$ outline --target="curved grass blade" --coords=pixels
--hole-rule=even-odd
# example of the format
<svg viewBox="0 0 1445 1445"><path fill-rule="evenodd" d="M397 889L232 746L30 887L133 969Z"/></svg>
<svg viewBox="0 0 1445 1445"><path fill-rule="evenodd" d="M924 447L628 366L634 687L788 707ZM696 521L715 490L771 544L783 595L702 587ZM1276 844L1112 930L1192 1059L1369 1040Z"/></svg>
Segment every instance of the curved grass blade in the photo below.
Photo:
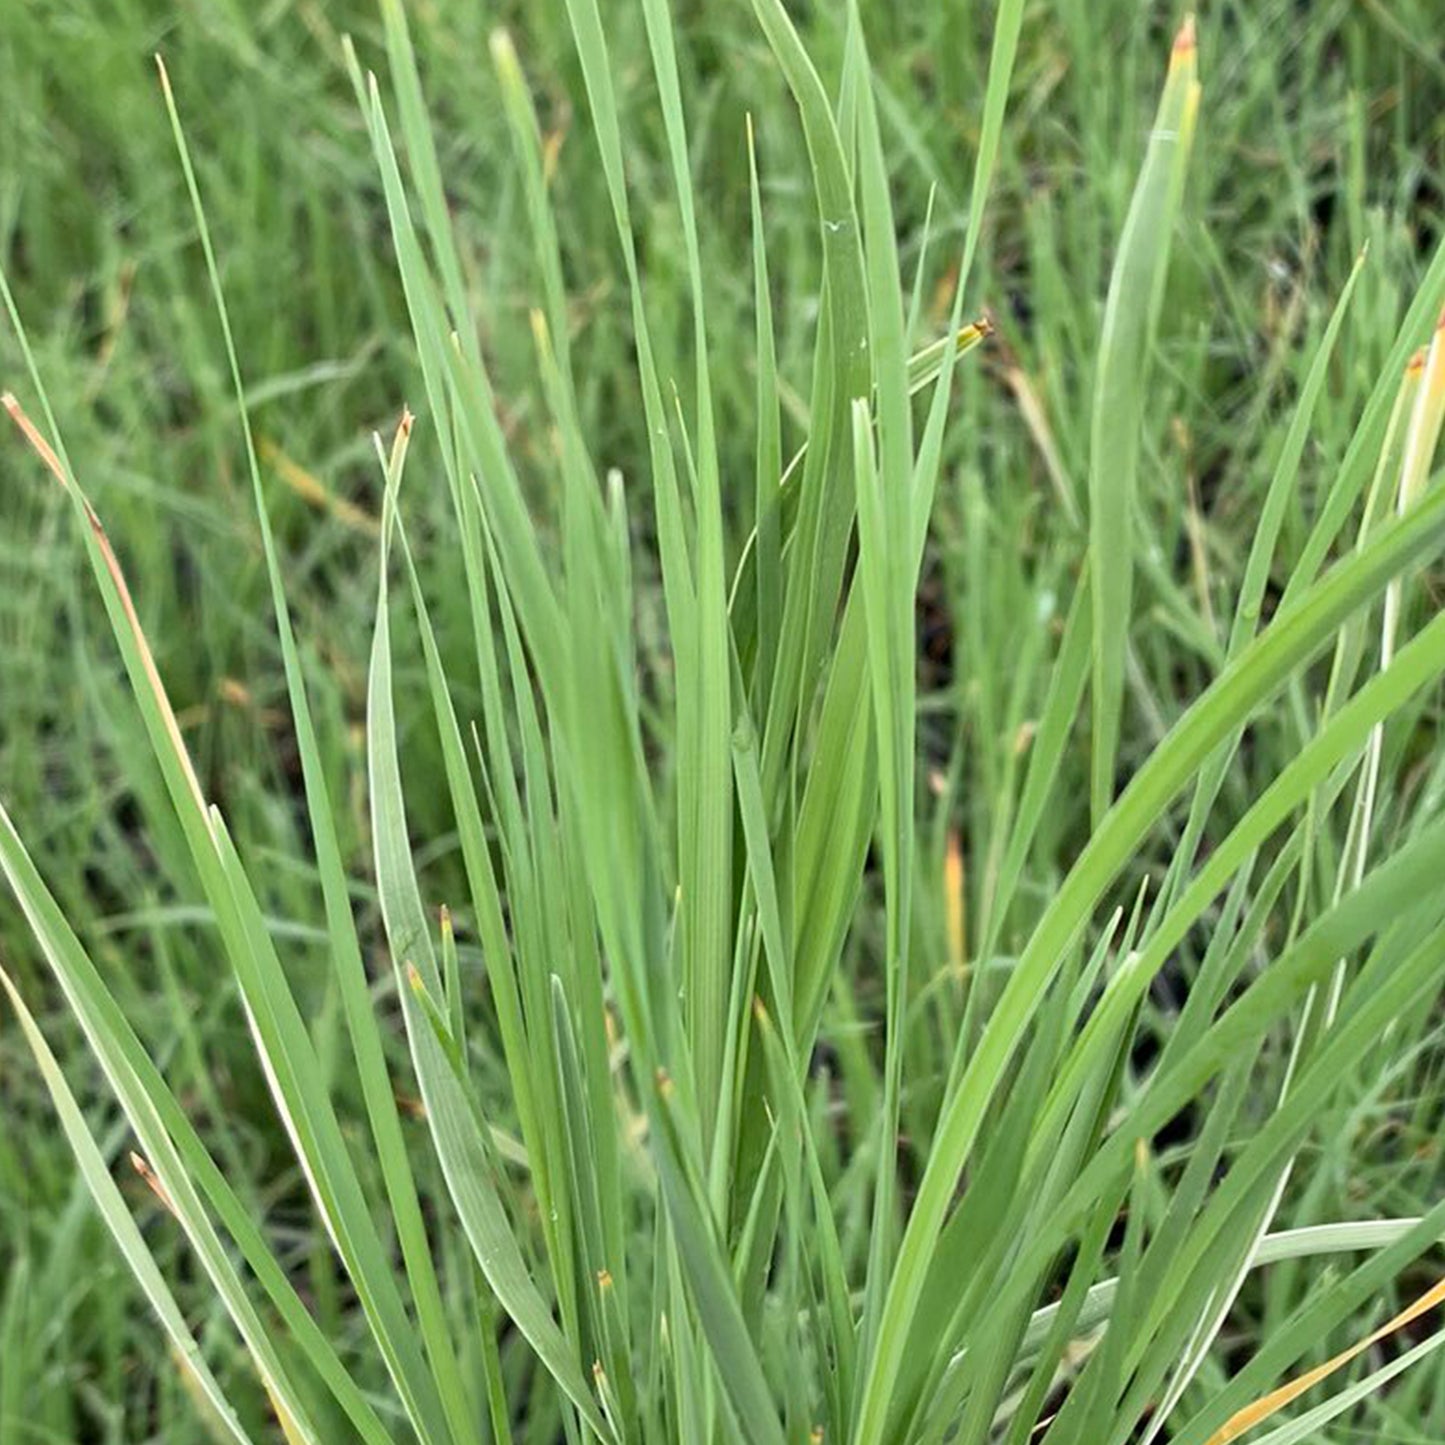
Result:
<svg viewBox="0 0 1445 1445"><path fill-rule="evenodd" d="M354 1281L401 1395L420 1420L428 1420L431 1438L443 1439L439 1404L366 1207L325 1089L321 1087L315 1054L248 881L228 873L218 821L208 809L120 566L102 524L59 453L48 445L11 396L4 403L71 500L83 521L86 548L153 750L193 862L203 884L244 997L277 1107L303 1154L301 1158L318 1207Z"/></svg>
<svg viewBox="0 0 1445 1445"><path fill-rule="evenodd" d="M431 1133L448 1190L479 1266L501 1304L598 1439L609 1442L613 1437L570 1346L528 1271L524 1255L499 1197L484 1136L478 1124L478 1108L452 1066L415 987L407 980L406 969L415 968L423 991L435 1001L444 995L414 872L406 826L394 716L389 611L388 561L398 486L408 428L401 429L388 466L376 622L368 684L368 757L378 887L413 1059Z"/></svg>
<svg viewBox="0 0 1445 1445"><path fill-rule="evenodd" d="M1445 525L1445 494L1427 495L1408 516L1385 525L1364 549L1337 565L1288 616L1279 618L1224 671L1163 740L1104 819L1050 903L1011 976L967 1069L945 1106L907 1228L890 1292L859 1429L859 1445L871 1445L882 1437L904 1342L957 1180L1017 1043L1058 969L1065 948L1136 845L1217 744L1281 687L1290 672L1317 652L1350 614L1414 559L1437 546Z"/></svg>
<svg viewBox="0 0 1445 1445"><path fill-rule="evenodd" d="M266 1388L311 1440L319 1440L302 1397L278 1353L196 1191L204 1192L308 1359L369 1445L389 1445L389 1436L295 1292L246 1205L236 1196L198 1138L186 1115L130 1027L38 873L5 811L0 807L0 863L68 1005L119 1102L198 1259L246 1345Z"/></svg>
<svg viewBox="0 0 1445 1445"><path fill-rule="evenodd" d="M128 1207L42 1033L7 972L0 967L0 979L38 1067L83 1178L100 1214L171 1341L175 1356L229 1437L246 1445L248 1437L203 1356Z"/></svg>
<svg viewBox="0 0 1445 1445"><path fill-rule="evenodd" d="M417 1195L353 917L337 828L309 703L256 454L241 371L205 212L167 71L158 57L162 86L206 264L236 398L281 649L325 911L333 967L379 1163L421 1329L454 1440L466 1441L473 1425Z"/></svg>
<svg viewBox="0 0 1445 1445"><path fill-rule="evenodd" d="M1360 1341L1236 1413L1209 1440L1206 1445L1227 1445L1279 1412L1309 1390L1337 1372L1374 1345L1445 1302L1445 1281L1441 1281ZM1281 1445L1307 1438L1312 1431L1445 1342L1444 1329L1327 1404L1312 1411L1289 1425L1260 1438L1257 1445Z"/></svg>

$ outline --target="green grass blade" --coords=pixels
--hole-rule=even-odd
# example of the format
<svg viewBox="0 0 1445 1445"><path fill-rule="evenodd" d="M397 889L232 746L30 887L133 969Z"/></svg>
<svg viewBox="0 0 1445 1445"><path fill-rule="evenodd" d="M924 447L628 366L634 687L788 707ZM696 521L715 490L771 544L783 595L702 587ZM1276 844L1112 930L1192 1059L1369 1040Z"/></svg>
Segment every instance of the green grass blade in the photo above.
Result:
<svg viewBox="0 0 1445 1445"><path fill-rule="evenodd" d="M765 796L774 807L792 733L801 712L811 705L842 583L845 554L856 511L856 493L848 459L853 443L852 400L868 394L872 379L865 270L860 227L842 138L817 74L780 0L754 0L754 11L785 76L801 118L810 159L822 240L826 309L820 322L814 368L810 445L803 460L798 516L793 536L774 690L763 732L763 780Z"/></svg>
<svg viewBox="0 0 1445 1445"><path fill-rule="evenodd" d="M0 980L36 1062L82 1176L100 1214L171 1342L182 1369L188 1372L230 1439L246 1443L249 1439L206 1362L114 1180L104 1158L46 1040L7 972L0 968Z"/></svg>
<svg viewBox="0 0 1445 1445"><path fill-rule="evenodd" d="M169 78L160 66L165 99L203 251L238 407L292 712L336 978L376 1150L422 1332L454 1440L465 1440L470 1432L470 1414L407 1153L352 913L335 817L328 790L259 469L238 358L207 220Z"/></svg>
<svg viewBox="0 0 1445 1445"><path fill-rule="evenodd" d="M1137 476L1148 366L1199 97L1193 21L1189 21L1176 39L1154 128L1118 248L1100 338L1092 416L1089 491L1090 548L1094 609L1093 727L1091 789L1093 818L1098 825L1113 798L1131 611Z"/></svg>
<svg viewBox="0 0 1445 1445"><path fill-rule="evenodd" d="M317 1206L354 1282L399 1391L426 1435L437 1440L445 1436L435 1385L425 1365L371 1219L319 1072L312 1045L246 877L229 857L223 826L207 805L116 555L92 507L55 453L12 402L11 410L84 519L87 550L152 748L242 992L278 1110L298 1147Z"/></svg>
<svg viewBox="0 0 1445 1445"><path fill-rule="evenodd" d="M1051 902L1018 963L961 1080L945 1106L931 1158L923 1176L893 1278L860 1426L859 1444L881 1438L903 1342L956 1181L1022 1031L1058 969L1062 950L1141 838L1214 747L1280 687L1290 671L1318 651L1356 608L1381 590L1414 556L1434 548L1445 525L1445 492L1420 501L1407 518L1383 526L1371 544L1333 569L1296 609L1270 626L1189 710L1136 775L1128 790L1107 814Z"/></svg>
<svg viewBox="0 0 1445 1445"><path fill-rule="evenodd" d="M679 807L686 825L680 829L679 876L683 894L685 962L684 977L693 1053L692 1064L704 1138L711 1138L716 1126L716 1101L731 1082L723 1078L724 1042L735 1023L727 1014L731 977L732 854L731 663L723 540L723 517L700 249L671 19L665 0L644 0L643 9L682 223L693 308L697 429L696 547L697 573L695 712L688 712L697 733L689 749L691 765L679 776Z"/></svg>
<svg viewBox="0 0 1445 1445"><path fill-rule="evenodd" d="M776 351L772 315L773 301L769 277L753 123L749 115L747 129L753 256L757 429L754 516L757 640L753 671L754 709L765 717L775 668L785 579L783 574L781 508L782 463Z"/></svg>
<svg viewBox="0 0 1445 1445"><path fill-rule="evenodd" d="M141 1045L34 866L8 815L0 808L0 864L87 1041L113 1089L203 1268L241 1335L268 1389L304 1431L311 1415L274 1346L200 1200L197 1190L204 1192L287 1325L366 1441L382 1445L390 1439L295 1292L247 1207L235 1194L200 1142L185 1113Z"/></svg>
<svg viewBox="0 0 1445 1445"><path fill-rule="evenodd" d="M393 704L387 556L397 484L404 456L404 437L389 467L375 633L368 686L368 753L378 885L416 1072L425 1105L427 1122L450 1194L475 1257L499 1301L599 1440L613 1438L570 1346L533 1280L498 1194L484 1138L477 1124L477 1108L449 1061L407 971L415 968L421 992L434 999L441 997L441 981L414 872L405 820Z"/></svg>
<svg viewBox="0 0 1445 1445"><path fill-rule="evenodd" d="M678 1119L676 1095L669 1079L659 1081L659 1113L652 1123L657 1132L654 1153L671 1227L701 1330L706 1336L714 1366L731 1403L735 1424L742 1437L758 1445L783 1445L785 1437L755 1345L750 1339L733 1282L706 1207L701 1181L689 1163L685 1135L686 1124Z"/></svg>

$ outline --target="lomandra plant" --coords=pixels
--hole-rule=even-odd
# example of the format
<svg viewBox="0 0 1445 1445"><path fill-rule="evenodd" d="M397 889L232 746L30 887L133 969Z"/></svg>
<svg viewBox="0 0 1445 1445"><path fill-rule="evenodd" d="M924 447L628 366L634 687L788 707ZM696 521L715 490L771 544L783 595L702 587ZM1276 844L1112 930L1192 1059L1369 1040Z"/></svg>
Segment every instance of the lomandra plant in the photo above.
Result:
<svg viewBox="0 0 1445 1445"><path fill-rule="evenodd" d="M366 959L248 422L240 364L176 107L164 84L236 386L324 904L328 954L363 1108L334 1082L224 817L205 797L106 533L70 465L39 376L40 422L7 397L10 413L69 498L276 1108L364 1330L326 1332L284 1253L221 1169L39 875L8 815L0 816L0 863L134 1135L135 1156L245 1350L286 1439L847 1442L1223 1442L1251 1430L1435 1302L1435 1290L1381 1326L1372 1306L1445 1231L1445 1202L1423 1218L1273 1228L1304 1146L1342 1079L1436 994L1445 951L1443 760L1432 757L1409 822L1385 839L1373 819L1391 780L1385 733L1417 727L1445 665L1445 617L1405 636L1412 571L1445 541L1445 491L1426 486L1445 402L1445 333L1413 358L1445 296L1445 247L1435 257L1267 624L1265 592L1355 282L1352 276L1312 361L1256 523L1218 673L1118 788L1151 356L1200 99L1193 26L1180 30L1116 255L1096 363L1086 540L984 920L961 978L926 988L917 976L915 597L944 450L954 372L989 331L963 314L1024 6L1000 4L952 320L944 337L914 354L866 40L850 10L837 95L827 94L780 0L753 2L806 134L823 267L804 447L785 457L758 163L749 133L756 316L756 475L722 476L689 146L667 3L641 0L687 260L695 368L685 405L655 358L605 29L595 0L567 0L630 296L647 479L602 476L581 424L562 273L537 123L513 48L499 33L492 49L523 185L541 292L533 326L553 445L554 488L526 495L497 417L402 10L386 0L392 104L348 56L379 172L420 361L424 403L377 451L385 490L366 728L375 877L410 1066L398 1064ZM96 1204L139 1280L212 1433L241 1441L274 1431L264 1413L228 1398L211 1349L201 1350L32 1014L8 975L5 986ZM399 654L428 688L468 896L423 900L393 703ZM404 472L414 428L436 441L465 585L471 655L447 656L429 616L427 557L409 542ZM849 1047L846 1090L813 1060L868 872L882 887L884 1008L875 1047ZM1251 1270L1330 1255L1347 1261L1211 1389L1199 1374ZM1070 749L1088 754L1093 828L1057 887L1039 901L1019 889ZM1218 805L1246 731L1287 688L1312 699L1303 743L1227 823ZM1202 922L1209 940L1161 1051L1142 1064L1132 1050L1150 988ZM1436 1332L1253 1439L1301 1440L1445 1341ZM633 533L656 539L671 677L642 664ZM1121 879L1163 837L1172 861L1147 895L1116 899ZM922 1014L947 1031L951 1060L914 1047ZM1297 1364L1342 1328L1356 1343L1304 1375ZM480 715L459 712L451 676L476 668ZM723 519L751 499L753 528L734 556ZM1182 1117L1190 1147L1160 1155L1150 1142ZM1291 1043L1284 1079L1263 1065L1283 1029ZM1017 957L1000 952L1007 917L1027 922ZM416 1093L425 1124L402 1120L396 1097Z"/></svg>

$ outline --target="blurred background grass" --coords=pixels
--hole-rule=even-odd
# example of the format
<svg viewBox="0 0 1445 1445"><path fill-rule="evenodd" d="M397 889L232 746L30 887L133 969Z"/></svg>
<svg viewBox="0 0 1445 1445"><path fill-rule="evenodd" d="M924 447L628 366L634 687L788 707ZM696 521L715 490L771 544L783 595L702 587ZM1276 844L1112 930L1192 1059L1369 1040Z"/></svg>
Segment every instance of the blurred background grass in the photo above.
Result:
<svg viewBox="0 0 1445 1445"><path fill-rule="evenodd" d="M377 180L340 57L343 34L379 64L379 20L366 0L10 1L0 7L0 256L40 355L76 467L108 523L206 785L266 874L272 920L300 977L312 970L318 1034L334 1034L334 1002L321 985L319 912L259 544L204 273L150 56L164 52L185 119L218 246L319 720L368 939L380 939L369 893L361 720L373 598L376 479L369 436L422 396ZM1125 764L1141 755L1220 662L1220 631L1294 396L1355 254L1371 248L1279 552L1292 555L1389 348L1421 265L1440 239L1445 188L1445 70L1437 0L1217 0L1199 14L1205 96L1146 427L1141 592L1131 650ZM1078 564L1094 347L1113 253L1178 9L1137 0L1059 0L1029 8L970 315L988 310L999 330L981 365L963 367L918 619L925 744L934 775L919 909L923 985L949 965L946 876L959 888L969 932L986 905L990 860L1046 673L1036 640ZM232 1176L310 1278L314 1306L344 1338L348 1314L285 1149L88 580L67 509L16 437L0 440L0 787L41 868ZM611 226L562 5L415 2L410 15L485 353L523 474L547 447L526 310L537 300L487 34L506 24L539 100L561 220L584 423L600 461L640 478L646 453ZM0 1442L202 1438L137 1293L92 1212L9 1017L0 1023ZM719 0L677 0L709 295L722 461L739 538L749 522L754 389L744 114L757 129L783 383L807 375L819 263L800 131L747 6ZM864 3L906 263L917 261L932 194L920 339L942 326L963 225L992 17L989 5ZM1440 1021L1420 1019L1390 1072L1356 1081L1281 1222L1416 1212L1439 1194ZM609 17L659 370L687 387L684 266L639 8L618 3ZM408 497L443 640L465 606L423 413ZM442 898L457 867L416 688L397 685L417 836L439 841L423 859ZM1445 1376L1431 1366L1370 1407L1371 1439L1445 1438ZM1082 775L1075 808L1047 819L1022 902L1045 894L1088 826ZM877 1003L876 979L860 964L824 1032L843 1062ZM1226 1347L1243 1349L1290 1301L1288 1269L1247 1290ZM33 1002L46 998L28 936L8 898L0 902L0 950ZM60 1012L44 1018L83 1100L106 1096ZM1295 736L1287 719L1253 734L1243 776L1270 777ZM799 5L811 50L827 65L843 44L834 6ZM668 686L659 608L643 589L642 621L659 687ZM14 335L0 326L0 383L29 398ZM138 1177L126 1184L163 1254L166 1219ZM866 959L876 927L865 909L853 952ZM942 866L950 835L958 839L962 882ZM1164 989L1150 1003L1162 1031L1175 1002ZM123 1168L125 1136L95 1115Z"/></svg>

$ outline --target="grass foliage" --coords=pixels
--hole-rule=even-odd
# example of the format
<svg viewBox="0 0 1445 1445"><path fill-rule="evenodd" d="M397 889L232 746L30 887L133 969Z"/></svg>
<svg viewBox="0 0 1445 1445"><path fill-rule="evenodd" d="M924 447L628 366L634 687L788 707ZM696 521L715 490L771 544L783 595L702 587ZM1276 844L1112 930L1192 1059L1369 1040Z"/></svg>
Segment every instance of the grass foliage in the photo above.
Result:
<svg viewBox="0 0 1445 1445"><path fill-rule="evenodd" d="M706 23L663 0L567 0L508 29L386 0L347 37L307 4L191 32L127 126L134 205L167 218L143 287L113 237L98 269L99 341L76 349L54 323L80 202L44 173L3 197L16 437L6 605L8 742L0 863L20 913L0 961L20 1135L0 1144L10 1278L0 1305L0 1439L699 1441L1101 1445L1345 1439L1340 1420L1437 1439L1445 1414L1430 1251L1445 1234L1438 1165L1445 765L1437 740L1445 625L1435 606L1445 490L1431 480L1445 404L1445 241L1418 121L1441 86L1425 4L1312 15L1290 50L1245 6L1162 31L1124 6L941 8L924 21L856 0L806 24L780 0ZM68 74L40 17L13 20L4 64ZM208 115L207 66L249 76ZM163 352L166 371L119 386L106 373ZM1260 279L1239 256L1304 237ZM1311 144L1344 135L1328 186ZM1343 54L1354 90L1320 89Z"/></svg>

